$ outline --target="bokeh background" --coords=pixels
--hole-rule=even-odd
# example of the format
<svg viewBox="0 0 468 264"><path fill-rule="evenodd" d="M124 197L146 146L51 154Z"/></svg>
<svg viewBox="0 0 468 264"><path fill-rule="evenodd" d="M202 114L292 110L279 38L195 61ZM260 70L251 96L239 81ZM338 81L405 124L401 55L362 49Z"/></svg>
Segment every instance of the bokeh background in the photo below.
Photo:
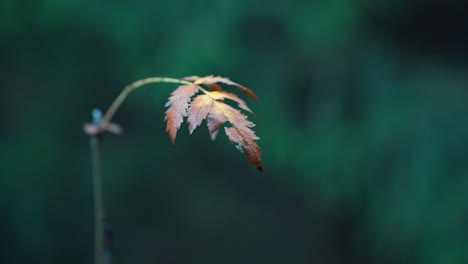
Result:
<svg viewBox="0 0 468 264"><path fill-rule="evenodd" d="M266 172L259 174L222 134L212 143L205 127L200 128L190 137L184 124L174 148L165 132L164 105L174 85L152 85L132 94L114 118L126 130L122 136L105 136L102 147L105 205L115 233L114 263L464 263L468 263L468 24L467 1L347 0L258 1L242 0L163 0L151 1L5 0L0 5L0 263L91 263L93 258L93 198L88 137L82 131L83 123L89 121L92 107L106 108L127 83L150 76L177 77L214 74L228 77L254 90L261 99L258 103L244 97L257 115L255 121Z"/></svg>

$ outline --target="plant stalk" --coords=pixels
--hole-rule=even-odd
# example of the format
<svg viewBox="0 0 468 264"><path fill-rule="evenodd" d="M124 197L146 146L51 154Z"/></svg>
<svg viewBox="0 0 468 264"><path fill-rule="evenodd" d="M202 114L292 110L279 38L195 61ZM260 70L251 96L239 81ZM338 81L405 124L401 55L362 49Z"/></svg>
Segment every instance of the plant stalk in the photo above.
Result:
<svg viewBox="0 0 468 264"><path fill-rule="evenodd" d="M176 83L188 85L193 85L194 83L187 81L173 78L157 77L150 77L152 78L141 79L125 87L111 105L102 118L96 125L99 128L97 134L90 134L90 143L92 163L93 190L94 200L95 222L95 233L94 264L107 264L104 257L105 253L104 242L104 228L105 214L103 202L103 195L101 170L100 151L99 147L100 139L108 127L112 118L118 109L127 97L129 93L138 88L147 84L154 83ZM200 87L199 87L202 91L207 92Z"/></svg>
<svg viewBox="0 0 468 264"><path fill-rule="evenodd" d="M99 144L99 135L94 135L90 137L90 143L92 163L93 190L94 197L95 225L94 231L95 235L94 264L104 264L104 217L103 194L102 185L101 166Z"/></svg>

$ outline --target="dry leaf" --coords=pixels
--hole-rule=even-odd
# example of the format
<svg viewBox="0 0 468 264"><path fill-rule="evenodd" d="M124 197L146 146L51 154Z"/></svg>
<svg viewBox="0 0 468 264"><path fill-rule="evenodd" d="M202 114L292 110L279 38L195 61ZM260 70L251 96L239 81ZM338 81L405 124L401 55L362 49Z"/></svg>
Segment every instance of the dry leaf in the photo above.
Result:
<svg viewBox="0 0 468 264"><path fill-rule="evenodd" d="M182 123L185 116L187 116L187 109L189 105L190 100L193 95L198 92L198 86L194 85L182 85L172 92L171 96L166 104L166 107L169 107L166 112L165 120L167 121L166 131L168 132L170 137L173 144L175 144L175 142L177 131Z"/></svg>
<svg viewBox="0 0 468 264"><path fill-rule="evenodd" d="M252 97L257 98L255 94L246 88L235 83L226 78L209 76L201 78L193 76L184 78L184 79L193 83L193 85L184 85L180 86L172 93L166 106L170 107L166 112L167 130L173 143L175 142L177 130L179 129L184 117L186 117L190 134L206 119L209 133L213 141L219 132L220 127L228 123L232 126L230 127L225 127L226 134L230 140L240 151L246 155L249 162L259 170L263 171L260 149L256 142L259 139L251 128L255 126L241 111L225 103L224 100L227 99L237 103L239 108L248 112L253 113L245 102L236 95L222 90L216 83L219 82L237 86ZM211 88L211 92L200 88L200 85L205 85ZM191 97L201 90L204 94L196 96L191 102Z"/></svg>
<svg viewBox="0 0 468 264"><path fill-rule="evenodd" d="M209 76L202 77L194 76L185 77L184 79L190 81L191 81L198 85L208 85L212 90L214 86L215 88L216 89L221 87L215 83L223 83L229 85L235 86L255 100L259 100L257 96L254 92L247 88L235 82L234 82L227 78L218 76L209 75Z"/></svg>

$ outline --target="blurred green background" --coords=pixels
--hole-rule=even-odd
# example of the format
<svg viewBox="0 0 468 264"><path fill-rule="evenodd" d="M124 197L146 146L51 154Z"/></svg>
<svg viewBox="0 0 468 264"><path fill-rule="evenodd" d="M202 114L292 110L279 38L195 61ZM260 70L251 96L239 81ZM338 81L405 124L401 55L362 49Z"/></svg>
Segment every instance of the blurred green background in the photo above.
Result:
<svg viewBox="0 0 468 264"><path fill-rule="evenodd" d="M164 105L174 85L164 84L144 88L132 94L114 118L126 130L122 136L105 136L102 148L105 201L109 221L114 225L115 239L114 263L468 263L468 25L466 1L407 1L335 0L331 1L167 0L147 1L8 0L0 2L0 263L91 263L93 255L93 198L88 137L82 131L82 124L89 121L92 107L106 108L126 84L150 76L177 77L214 74L228 77L254 90L262 100L255 102L243 96L257 115L254 119L266 171L259 174L223 135L211 143L205 126L200 128L190 137L184 124L173 148L165 131Z"/></svg>

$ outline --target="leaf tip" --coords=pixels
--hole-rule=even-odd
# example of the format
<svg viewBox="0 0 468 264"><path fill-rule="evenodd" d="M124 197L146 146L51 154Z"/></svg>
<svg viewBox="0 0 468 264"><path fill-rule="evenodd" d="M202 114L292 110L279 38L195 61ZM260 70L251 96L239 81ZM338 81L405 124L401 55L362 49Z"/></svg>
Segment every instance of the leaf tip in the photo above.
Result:
<svg viewBox="0 0 468 264"><path fill-rule="evenodd" d="M173 146L175 145L176 133L176 131L170 130L168 129L167 131L169 135L169 137Z"/></svg>
<svg viewBox="0 0 468 264"><path fill-rule="evenodd" d="M263 165L259 165L256 167L258 171L263 172Z"/></svg>
<svg viewBox="0 0 468 264"><path fill-rule="evenodd" d="M245 93L249 96L256 101L259 101L260 100L258 96L251 90L243 86L238 85L239 89Z"/></svg>

